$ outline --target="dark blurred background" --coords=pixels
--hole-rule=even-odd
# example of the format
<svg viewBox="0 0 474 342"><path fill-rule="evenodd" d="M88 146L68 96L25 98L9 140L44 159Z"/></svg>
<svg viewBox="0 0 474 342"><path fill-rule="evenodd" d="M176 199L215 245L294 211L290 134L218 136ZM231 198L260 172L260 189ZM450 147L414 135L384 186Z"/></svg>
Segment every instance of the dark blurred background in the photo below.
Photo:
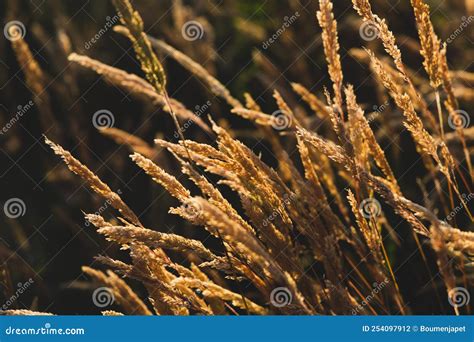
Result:
<svg viewBox="0 0 474 342"><path fill-rule="evenodd" d="M129 160L129 149L100 134L93 124L93 114L100 110L113 112L114 126L140 137L151 144L156 136L175 142L173 122L161 108L132 97L125 91L107 83L94 73L66 61L70 51L83 54L143 77L129 42L106 25L116 14L110 1L42 0L0 0L2 26L15 19L25 26L25 40L42 71L53 117L48 122L35 104L0 137L0 202L1 206L14 197L24 202L24 215L14 219L0 214L0 257L2 261L2 285L4 289L14 288L31 277L35 283L9 308L29 308L63 314L87 314L100 312L91 302L91 289L81 271L81 266L94 264L94 256L105 253L114 257L127 258L116 246L110 245L84 222L83 213L101 212L108 219L115 215L114 210L85 186L82 180L70 173L44 143L43 134L62 145L91 169L115 191L120 191L124 200L140 217L145 226L162 231L196 234L193 230L168 212L168 208L178 204ZM147 32L166 41L202 64L242 101L244 92L251 93L267 114L277 109L271 93L277 88L291 106L309 111L290 89L289 82L298 82L320 95L324 86L330 85L316 15L318 1L300 0L264 1L246 0L158 1L134 0L134 5L143 17ZM238 138L263 156L270 165L275 165L271 152L251 124L231 114L228 105L208 92L203 84L172 60L161 54L167 72L169 93L192 110L210 100L211 104L203 118L206 122L208 113L222 125L230 125ZM363 45L384 53L378 40L366 41L358 34L361 23L349 0L336 0L335 5L346 83L354 83L360 102L370 110L384 103L366 63L354 55ZM8 39L0 37L0 126L5 126L19 109L35 98ZM374 12L385 18L396 35L407 65L419 77L424 78L413 14L408 0L373 0ZM406 196L422 204L422 195L415 180L425 174L417 155L405 152L414 150L411 138L405 133L396 139L390 139L382 132L379 136ZM445 41L474 10L471 0L430 1L433 22L439 36ZM416 257L396 275L414 312L428 314L440 309L418 288L427 281L419 274L420 258ZM448 45L448 58L453 70L474 71L473 25ZM182 33L183 22L197 20L204 29L203 37L194 41L185 40ZM179 175L177 165L167 153L156 149L155 161L172 173ZM213 138L193 124L185 133L186 137L211 144ZM264 43L296 12L298 18L268 48ZM398 231L409 252L417 248L402 224ZM391 251L395 266L401 266L408 255ZM461 104L472 109L472 99ZM90 42L99 32L103 32L95 42Z"/></svg>

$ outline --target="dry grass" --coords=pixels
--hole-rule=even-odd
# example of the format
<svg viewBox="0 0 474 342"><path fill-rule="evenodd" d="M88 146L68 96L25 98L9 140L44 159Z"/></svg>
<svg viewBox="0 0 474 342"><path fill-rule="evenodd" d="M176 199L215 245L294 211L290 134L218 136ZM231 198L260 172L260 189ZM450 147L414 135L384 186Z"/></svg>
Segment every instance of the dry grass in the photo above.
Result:
<svg viewBox="0 0 474 342"><path fill-rule="evenodd" d="M148 37L143 31L143 21L127 0L115 0L114 4L122 16L122 25L116 30L129 36L147 81L84 56L71 54L68 59L103 76L107 81L127 89L133 94L164 107L174 118L181 139L177 143L156 139L156 148L149 145L142 139L117 129L108 129L101 132L133 150L131 160L180 203L171 213L208 232L210 239L219 241L221 251L212 251L207 242L144 228L138 217L125 202L91 171L60 146L46 139L55 153L100 196L110 201L120 216L111 223L96 214L85 216L106 239L128 250L131 258L129 263L103 256L98 258L109 269L106 273L88 268L83 271L113 291L120 311L105 311L105 315L134 314L318 314L352 314L357 307L357 314L407 314L411 312L387 251L384 235L396 232L387 222L386 216L395 215L408 223L417 242L427 241L435 253L425 257L436 261L448 296L454 298L453 288L461 287L471 288L474 277L469 274L474 252L474 235L442 220L442 214L454 211L456 201L460 201L468 213L471 205L461 193L459 181L470 189L472 172L466 177L460 167L465 158L470 171L471 165L465 130L458 127L455 134L445 135L447 116L458 108L446 59L446 52L429 19L429 7L421 0L412 0L421 46L421 52L429 83L438 96L447 97L444 105L438 101L438 119L434 116L405 65L395 37L384 20L373 13L369 1L352 0L363 21L369 21L378 28L380 40L391 60L383 60L370 50L366 50L366 59L395 104L403 112L403 124L410 134L427 171L426 176L435 184L448 183L449 195L438 188L438 194L446 207L438 210L410 201L391 166L392 160L381 147L351 84L344 83L337 26L331 0L321 0L317 18L322 30L322 39L333 91L325 90L326 102L298 83L292 83L292 88L309 106L313 113L302 113L289 106L281 92L274 92L276 104L290 124L282 128L275 116L267 114L247 93L245 106L203 67L181 52L162 41ZM196 117L179 102L168 97L165 71L153 48L168 54L230 105L232 112L254 123L270 143L279 163L274 169L236 138L232 129ZM185 175L195 184L200 193L195 193L153 161L156 149L165 149L175 157ZM185 120L192 118L203 129L216 135L213 145L186 140L179 127L178 119ZM115 273L142 283L148 294L142 299ZM324 121L331 131L315 132L309 124L313 116ZM220 189L224 187L230 188L240 198L240 207L233 206ZM461 143L463 153L451 153L448 142ZM291 142L297 152L297 158L284 148L283 140ZM381 292L366 300L377 284L386 284ZM469 313L469 307L455 307L455 314Z"/></svg>

